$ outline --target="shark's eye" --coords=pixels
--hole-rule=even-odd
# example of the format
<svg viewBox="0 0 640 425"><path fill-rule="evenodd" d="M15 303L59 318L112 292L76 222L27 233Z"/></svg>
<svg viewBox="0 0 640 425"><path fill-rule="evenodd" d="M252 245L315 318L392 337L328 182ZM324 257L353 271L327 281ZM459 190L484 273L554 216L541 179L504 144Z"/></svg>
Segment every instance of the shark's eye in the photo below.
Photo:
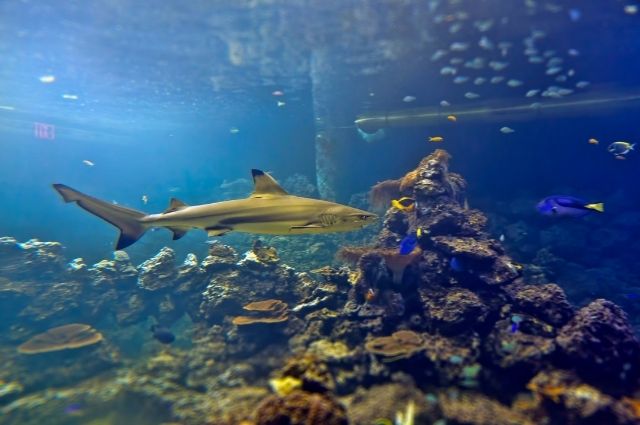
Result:
<svg viewBox="0 0 640 425"><path fill-rule="evenodd" d="M360 220L365 221L369 218L368 217L367 215L360 215L359 218Z"/></svg>

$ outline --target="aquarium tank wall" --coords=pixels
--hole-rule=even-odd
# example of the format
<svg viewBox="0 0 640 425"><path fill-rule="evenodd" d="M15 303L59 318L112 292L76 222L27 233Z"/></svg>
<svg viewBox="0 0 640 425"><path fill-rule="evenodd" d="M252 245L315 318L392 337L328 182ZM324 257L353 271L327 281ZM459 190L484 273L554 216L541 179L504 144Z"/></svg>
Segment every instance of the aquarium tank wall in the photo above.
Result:
<svg viewBox="0 0 640 425"><path fill-rule="evenodd" d="M398 425L640 424L640 200L639 171L640 55L640 3L636 0L336 0L98 1L6 0L0 4L0 340L0 425L116 425Z"/></svg>

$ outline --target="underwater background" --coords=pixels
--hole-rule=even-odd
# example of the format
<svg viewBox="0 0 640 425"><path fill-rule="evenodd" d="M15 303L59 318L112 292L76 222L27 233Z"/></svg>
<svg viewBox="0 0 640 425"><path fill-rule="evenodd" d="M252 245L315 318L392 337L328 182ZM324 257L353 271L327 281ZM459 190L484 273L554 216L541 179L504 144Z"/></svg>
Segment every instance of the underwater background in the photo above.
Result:
<svg viewBox="0 0 640 425"><path fill-rule="evenodd" d="M555 0L299 1L6 1L0 3L0 238L0 424L347 424L640 423L640 264L640 195L638 153L632 147L640 136L640 3L636 1ZM379 214L378 222L355 232L322 235L278 236L232 233L215 239L195 230L175 242L167 230L151 231L125 251L113 251L118 230L73 205L66 205L50 184L63 183L98 198L149 213L163 212L173 197L192 205L247 197L253 189L250 169L266 170L292 194L335 201ZM604 205L604 212L577 217L544 216L536 207L543 198L561 194ZM23 344L45 331L72 324L86 325L54 331L60 349L31 353ZM389 202L405 196L416 202L412 210L393 208ZM397 252L405 239L418 234L408 257ZM374 190L379 182L389 182L385 194Z"/></svg>

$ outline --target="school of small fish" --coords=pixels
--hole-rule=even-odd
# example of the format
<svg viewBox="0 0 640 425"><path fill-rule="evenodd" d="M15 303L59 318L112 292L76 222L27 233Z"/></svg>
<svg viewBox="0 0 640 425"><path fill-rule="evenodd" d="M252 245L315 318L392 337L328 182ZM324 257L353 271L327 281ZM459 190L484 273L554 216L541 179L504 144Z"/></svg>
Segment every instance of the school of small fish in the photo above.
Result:
<svg viewBox="0 0 640 425"><path fill-rule="evenodd" d="M591 85L590 81L580 78L581 46L557 46L545 29L550 21L565 25L584 25L589 11L552 1L530 0L512 0L519 5L523 20L511 12L502 16L486 16L482 8L466 7L468 3L461 0L430 0L427 4L433 16L433 49L427 57L439 70L440 77L452 84L452 97L459 96L461 102L477 102L494 95L501 85L509 96L514 93L532 101L531 108L539 107L543 101L560 99L588 89ZM624 160L634 149L634 144L620 140L609 145L607 149L617 160ZM625 4L620 7L620 13L636 15L640 10L637 4ZM516 131L507 125L498 126L500 133L508 135ZM444 142L444 136L428 136L427 142ZM444 108L452 105L448 100L440 100L440 107ZM445 115L448 121L455 123L458 118L453 115ZM404 102L416 101L416 96L405 96ZM587 143L594 145L600 144L596 138L590 138ZM514 38L505 34L522 34ZM529 64L526 68L521 67L522 63Z"/></svg>

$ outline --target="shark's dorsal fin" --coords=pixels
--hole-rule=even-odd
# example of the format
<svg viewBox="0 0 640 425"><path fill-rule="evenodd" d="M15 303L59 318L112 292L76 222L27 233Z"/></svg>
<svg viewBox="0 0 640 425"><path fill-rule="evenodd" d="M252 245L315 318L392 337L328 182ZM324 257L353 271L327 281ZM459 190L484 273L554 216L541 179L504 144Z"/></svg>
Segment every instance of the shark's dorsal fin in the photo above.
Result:
<svg viewBox="0 0 640 425"><path fill-rule="evenodd" d="M171 198L169 206L163 213L168 213L177 211L186 208L188 205L182 201L176 198Z"/></svg>
<svg viewBox="0 0 640 425"><path fill-rule="evenodd" d="M252 169L252 174L254 182L254 190L250 197L253 198L257 198L288 195L288 193L278 184L276 180L267 173L257 169Z"/></svg>

